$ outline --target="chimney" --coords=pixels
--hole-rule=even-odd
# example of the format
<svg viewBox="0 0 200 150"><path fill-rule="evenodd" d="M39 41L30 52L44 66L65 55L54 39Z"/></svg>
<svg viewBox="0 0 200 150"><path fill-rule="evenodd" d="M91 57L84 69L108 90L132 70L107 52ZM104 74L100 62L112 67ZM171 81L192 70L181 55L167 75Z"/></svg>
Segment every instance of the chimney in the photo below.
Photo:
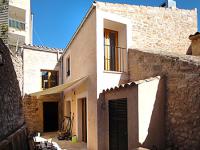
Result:
<svg viewBox="0 0 200 150"><path fill-rule="evenodd" d="M176 8L176 1L174 0L167 0L162 4L161 3L160 7L172 8Z"/></svg>
<svg viewBox="0 0 200 150"><path fill-rule="evenodd" d="M194 35L190 35L189 38L191 41L191 54L195 56L200 56L200 32L196 32Z"/></svg>
<svg viewBox="0 0 200 150"><path fill-rule="evenodd" d="M171 8L176 8L176 1L174 0L166 0L166 5L167 3L166 7Z"/></svg>

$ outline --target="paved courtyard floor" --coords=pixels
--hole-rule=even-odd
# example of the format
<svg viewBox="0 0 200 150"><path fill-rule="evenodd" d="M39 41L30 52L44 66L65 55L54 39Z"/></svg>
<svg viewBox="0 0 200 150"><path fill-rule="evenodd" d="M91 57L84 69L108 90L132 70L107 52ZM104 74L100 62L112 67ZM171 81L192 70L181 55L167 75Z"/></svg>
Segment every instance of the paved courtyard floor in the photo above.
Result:
<svg viewBox="0 0 200 150"><path fill-rule="evenodd" d="M47 139L47 140L52 138L52 142L53 142L57 143L59 147L63 150L87 150L87 144L83 142L72 143L71 141L62 140L58 140L57 137L58 133L57 135L57 132L52 132L50 133L43 133L41 136L42 138Z"/></svg>

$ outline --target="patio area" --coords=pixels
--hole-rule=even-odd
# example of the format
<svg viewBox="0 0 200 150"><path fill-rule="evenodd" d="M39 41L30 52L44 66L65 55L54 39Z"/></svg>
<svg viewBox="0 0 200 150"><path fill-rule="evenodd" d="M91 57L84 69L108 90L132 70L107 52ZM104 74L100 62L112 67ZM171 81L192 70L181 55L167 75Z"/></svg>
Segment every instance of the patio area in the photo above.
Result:
<svg viewBox="0 0 200 150"><path fill-rule="evenodd" d="M83 142L72 143L71 141L62 140L58 140L57 137L58 136L57 132L51 132L49 133L43 133L41 136L41 138L45 139L46 141L48 140L49 142L49 139L52 139L52 143L55 143L57 145L57 149L60 150L87 150L87 144Z"/></svg>

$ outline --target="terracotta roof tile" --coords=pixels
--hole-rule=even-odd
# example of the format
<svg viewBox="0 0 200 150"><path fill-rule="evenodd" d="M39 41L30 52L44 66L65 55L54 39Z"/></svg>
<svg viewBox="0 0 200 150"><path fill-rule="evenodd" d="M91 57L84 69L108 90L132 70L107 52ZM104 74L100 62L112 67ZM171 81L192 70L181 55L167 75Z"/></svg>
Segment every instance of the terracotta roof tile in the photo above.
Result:
<svg viewBox="0 0 200 150"><path fill-rule="evenodd" d="M123 84L121 84L117 86L109 88L105 90L104 89L102 93L109 92L116 90L120 90L119 89L132 87L146 82L149 82L156 79L160 79L162 77L159 76L155 76L157 77L152 77L147 79L135 81Z"/></svg>
<svg viewBox="0 0 200 150"><path fill-rule="evenodd" d="M55 48L51 48L43 46L29 45L24 45L23 48L25 48L35 50L41 51L52 52L56 52L56 54L59 50L59 53L63 53L63 50L65 49Z"/></svg>

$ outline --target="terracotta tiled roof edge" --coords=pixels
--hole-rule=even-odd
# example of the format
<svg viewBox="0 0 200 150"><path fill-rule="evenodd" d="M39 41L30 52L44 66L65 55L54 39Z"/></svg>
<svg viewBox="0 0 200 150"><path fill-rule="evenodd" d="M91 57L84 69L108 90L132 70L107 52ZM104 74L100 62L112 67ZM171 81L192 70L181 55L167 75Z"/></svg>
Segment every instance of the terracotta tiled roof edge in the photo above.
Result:
<svg viewBox="0 0 200 150"><path fill-rule="evenodd" d="M35 50L42 51L50 52L54 52L58 53L56 52L63 53L63 50L65 49L56 48L52 48L43 46L29 45L24 45L23 48Z"/></svg>

